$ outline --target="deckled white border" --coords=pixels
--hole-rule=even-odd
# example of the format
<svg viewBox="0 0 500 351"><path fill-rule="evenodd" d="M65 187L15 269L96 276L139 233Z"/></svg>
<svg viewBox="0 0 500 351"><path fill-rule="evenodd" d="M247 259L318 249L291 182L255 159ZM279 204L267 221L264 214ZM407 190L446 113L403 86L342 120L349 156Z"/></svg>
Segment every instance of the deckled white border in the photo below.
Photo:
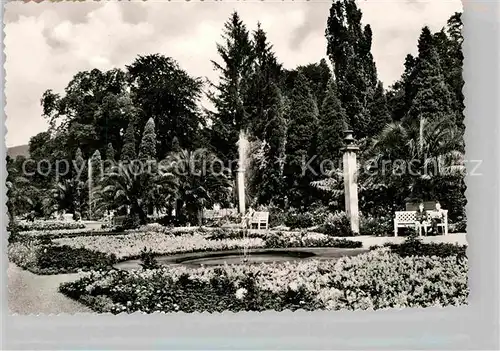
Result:
<svg viewBox="0 0 500 351"><path fill-rule="evenodd" d="M154 349L315 349L450 349L499 350L499 239L498 226L499 206L498 169L500 160L498 131L500 112L498 101L500 97L499 84L500 60L499 5L498 1L464 0L464 33L466 117L466 160L483 160L481 167L482 176L470 177L467 182L467 204L470 276L470 306L459 308L433 309L412 309L370 312L298 312L230 313L218 314L130 315L112 316L108 315L8 316L6 277L7 258L6 253L5 161L6 149L4 141L1 152L1 203L3 216L2 247L4 254L0 272L2 279L2 350L19 349L112 349L131 350ZM2 90L3 107L6 99ZM4 78L3 64L0 72ZM4 125L1 133L5 135Z"/></svg>

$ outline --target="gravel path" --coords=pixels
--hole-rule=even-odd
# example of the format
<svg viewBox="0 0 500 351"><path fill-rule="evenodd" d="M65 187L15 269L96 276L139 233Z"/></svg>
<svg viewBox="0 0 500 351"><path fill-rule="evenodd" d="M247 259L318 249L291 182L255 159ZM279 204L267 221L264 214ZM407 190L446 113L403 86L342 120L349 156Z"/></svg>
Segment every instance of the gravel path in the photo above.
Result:
<svg viewBox="0 0 500 351"><path fill-rule="evenodd" d="M56 314L65 313L69 314L82 313L93 313L90 309L83 305L66 297L62 294L58 292L58 288L61 283L75 280L80 276L77 274L65 274L45 276L37 275L24 270L9 262L8 271L8 299L9 313L14 314L26 315L33 314Z"/></svg>

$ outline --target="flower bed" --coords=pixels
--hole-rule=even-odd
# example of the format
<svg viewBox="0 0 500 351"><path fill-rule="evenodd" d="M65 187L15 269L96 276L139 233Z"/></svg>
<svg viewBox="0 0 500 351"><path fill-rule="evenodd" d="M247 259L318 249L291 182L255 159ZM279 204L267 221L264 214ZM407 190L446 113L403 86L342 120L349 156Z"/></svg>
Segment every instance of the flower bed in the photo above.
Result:
<svg viewBox="0 0 500 351"><path fill-rule="evenodd" d="M19 234L24 237L43 238L49 238L53 239L69 237L88 236L113 235L123 235L125 232L118 232L113 228L102 229L90 228L85 228L81 229L71 229L55 230L47 231L49 230L38 231L40 230L26 231Z"/></svg>
<svg viewBox="0 0 500 351"><path fill-rule="evenodd" d="M51 221L36 221L32 222L24 221L20 221L16 224L16 228L19 232L36 231L43 231L64 230L81 229L85 228L84 223L78 222Z"/></svg>
<svg viewBox="0 0 500 351"><path fill-rule="evenodd" d="M274 233L268 236L265 241L265 247L270 248L282 248L305 247L326 247L349 248L362 248L362 243L358 241L343 239L335 239L327 235L319 233L311 233L303 231L304 232L282 232Z"/></svg>
<svg viewBox="0 0 500 351"><path fill-rule="evenodd" d="M197 233L190 235L175 236L156 232L148 232L146 233L131 233L124 235L101 236L87 237L65 238L55 239L54 243L61 246L66 245L75 248L84 248L93 251L97 251L109 254L115 254L118 260L131 259L140 257L141 251L145 249L150 250L156 254L160 255L206 251L230 250L244 247L251 248L259 248L264 247L264 241L258 238L236 239L208 240L204 235Z"/></svg>
<svg viewBox="0 0 500 351"><path fill-rule="evenodd" d="M50 241L38 240L24 240L8 246L8 254L9 260L22 268L30 271L36 274L45 275L65 273L75 273L81 270L86 271L103 268L111 269L112 265L117 262L115 256L96 251L89 250L84 248L75 248L68 246L59 246L53 245Z"/></svg>
<svg viewBox="0 0 500 351"><path fill-rule="evenodd" d="M148 313L181 311L185 312L220 311L250 311L297 309L313 310L318 309L341 310L373 309L441 306L466 304L468 295L467 278L467 258L457 262L456 257L402 257L385 248L354 257L342 258L337 261L314 261L274 264L227 266L220 268L189 269L183 266L139 271L106 271L94 272L74 282L62 284L59 289L63 294L89 305L94 311L115 313L140 311Z"/></svg>

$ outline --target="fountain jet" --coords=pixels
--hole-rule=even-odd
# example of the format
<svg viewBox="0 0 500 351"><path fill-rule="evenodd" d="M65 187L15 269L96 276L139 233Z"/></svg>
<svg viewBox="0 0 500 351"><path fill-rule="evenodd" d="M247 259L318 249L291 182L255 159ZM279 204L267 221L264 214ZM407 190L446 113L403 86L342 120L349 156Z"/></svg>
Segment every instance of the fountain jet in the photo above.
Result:
<svg viewBox="0 0 500 351"><path fill-rule="evenodd" d="M246 211L246 202L245 179L245 175L246 169L248 165L248 154L249 144L247 136L244 131L240 131L238 143L237 142L239 153L239 158L237 176L237 189L238 199L239 211L243 216Z"/></svg>

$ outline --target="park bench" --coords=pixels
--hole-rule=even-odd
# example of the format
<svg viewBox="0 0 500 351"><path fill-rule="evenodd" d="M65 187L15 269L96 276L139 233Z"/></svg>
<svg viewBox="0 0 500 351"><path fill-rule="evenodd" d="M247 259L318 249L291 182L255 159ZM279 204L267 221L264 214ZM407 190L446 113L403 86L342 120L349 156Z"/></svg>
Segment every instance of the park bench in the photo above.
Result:
<svg viewBox="0 0 500 351"><path fill-rule="evenodd" d="M428 229L431 225L430 220L419 223L417 220L417 211L396 211L394 221L394 234L397 238L398 229L411 227L415 228L418 232L421 237L423 228L425 235L427 235ZM444 235L448 234L448 210L442 210L444 217L442 222L436 226L443 228ZM439 212L431 210L430 211L426 211L429 217L439 216Z"/></svg>
<svg viewBox="0 0 500 351"><path fill-rule="evenodd" d="M250 221L250 228L253 228L254 225L256 225L257 229L265 229L267 230L269 226L269 212L255 212L252 217ZM263 226L265 228L260 228Z"/></svg>

